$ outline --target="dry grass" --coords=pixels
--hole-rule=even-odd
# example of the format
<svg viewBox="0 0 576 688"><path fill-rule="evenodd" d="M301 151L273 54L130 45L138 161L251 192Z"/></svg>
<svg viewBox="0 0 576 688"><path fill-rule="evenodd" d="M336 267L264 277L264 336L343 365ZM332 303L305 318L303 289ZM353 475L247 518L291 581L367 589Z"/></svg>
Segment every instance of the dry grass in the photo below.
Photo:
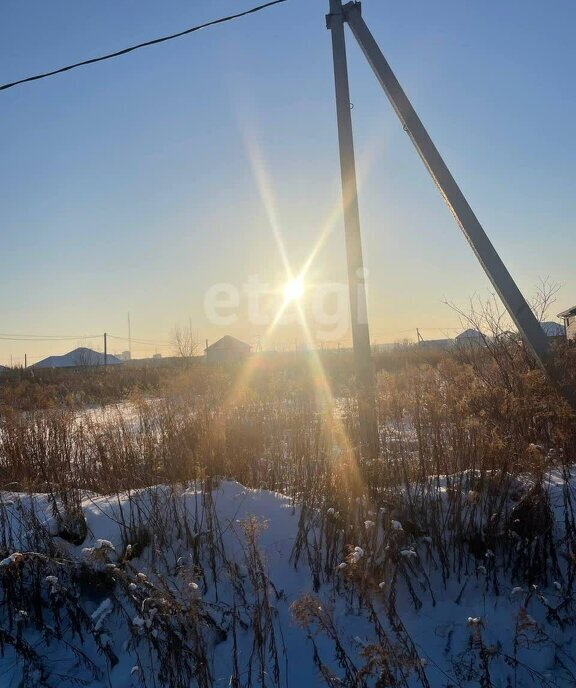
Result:
<svg viewBox="0 0 576 688"><path fill-rule="evenodd" d="M427 575L420 562L404 554L422 536L442 580L465 580L484 561L488 587L497 592L502 581L485 553L493 552L517 582L538 583L561 577L570 596L576 575L576 558L561 564L551 533L551 512L542 483L550 468L568 469L576 454L576 422L570 408L514 344L503 343L494 351L475 349L419 357L416 351L379 358L378 405L381 433L380 457L364 461L357 455L357 422L351 390L350 362L346 356L324 358L338 403L335 409L317 407L315 389L304 361L277 361L261 366L250 384L229 402L241 371L193 367L154 374L149 385L103 379L102 386L130 399L131 415L123 407L109 409L104 423L94 414L78 414L74 404L52 397L54 380L47 380L46 402L32 412L22 412L22 391L11 382L2 392L4 403L0 421L0 484L7 490L48 493L61 536L79 544L85 535L79 501L84 490L113 495L137 488L162 484L177 490L192 481L203 488L204 508L210 509L209 493L216 479L230 477L249 487L265 488L286 494L302 506L299 531L292 554L293 564L309 566L316 591L326 584L368 610L374 623L375 644L365 648L360 666L345 651L329 613L308 596L294 606L295 619L309 634L324 633L332 640L347 685L366 685L377 679L381 685L407 685L408 675L417 675L420 685L428 685L413 643L403 627L395 606L397 584L405 585L416 609L423 603L420 583ZM231 622L234 635L247 599L253 600L250 615L256 640L247 670L256 685L270 675L270 685L279 685L282 646L275 623L269 583L258 549L258 523L244 523L247 580L241 581L219 545L217 521L211 537L195 555L198 578L219 585L218 571L225 569L236 590ZM0 641L14 647L32 671L41 661L15 630L18 610L34 615L37 625L48 615L53 625L63 610L103 653L108 651L92 621L84 617L74 601L87 570L69 569L66 595L62 588L47 601L26 596L56 567L63 571L51 538L38 523L29 524L36 556L23 560L2 578L9 620ZM162 618L164 645L149 639L161 658L159 685L212 685L204 634L220 632L208 610L194 598L185 602L149 584L145 599L160 599L172 610ZM491 650L483 645L481 627L473 627L470 656L459 660L482 685L490 685ZM143 547L175 526L165 523L166 509L159 505L152 532L139 530L138 519L125 526L125 541ZM127 558L113 579L94 568L88 575L118 592L137 582ZM385 609L390 630L384 630L372 606L371 592L380 580L391 581ZM576 553L576 507L569 492L565 492L565 551ZM377 539L366 523L386 518L401 521L402 531L387 530L383 539ZM314 661L327 685L341 684L315 648ZM1 548L9 555L11 538L0 510ZM574 351L558 352L556 365L571 367ZM349 543L356 543L372 556L356 561ZM248 685L237 667L230 685ZM531 542L529 550L516 548L518 538ZM185 519L171 506L182 529L185 533ZM341 561L349 562L342 576L336 572ZM446 488L447 500L440 497L440 484ZM185 647L185 661L175 661Z"/></svg>

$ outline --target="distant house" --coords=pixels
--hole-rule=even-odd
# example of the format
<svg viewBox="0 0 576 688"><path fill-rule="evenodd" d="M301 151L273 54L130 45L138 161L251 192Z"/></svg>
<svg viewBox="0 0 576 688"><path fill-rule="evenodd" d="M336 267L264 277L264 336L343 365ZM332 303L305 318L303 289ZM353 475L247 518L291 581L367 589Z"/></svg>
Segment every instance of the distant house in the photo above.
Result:
<svg viewBox="0 0 576 688"><path fill-rule="evenodd" d="M36 363L31 367L38 368L70 368L91 367L107 365L116 365L121 364L120 359L110 354L106 356L102 353L90 349L85 347L80 347L66 354L51 356Z"/></svg>
<svg viewBox="0 0 576 688"><path fill-rule="evenodd" d="M459 334L455 337L455 346L480 346L484 345L485 341L484 335L480 331L475 329L469 328Z"/></svg>
<svg viewBox="0 0 576 688"><path fill-rule="evenodd" d="M559 323L552 321L545 321L540 323L542 328L547 336L552 338L565 336L565 329L563 325Z"/></svg>
<svg viewBox="0 0 576 688"><path fill-rule="evenodd" d="M454 345L454 339L444 338L443 339L427 340L422 339L418 341L418 347L422 349L431 350L444 350L452 348Z"/></svg>
<svg viewBox="0 0 576 688"><path fill-rule="evenodd" d="M566 338L570 341L576 341L576 306L573 307L560 313L559 313L557 317L563 319L564 325L564 329Z"/></svg>
<svg viewBox="0 0 576 688"><path fill-rule="evenodd" d="M249 356L251 349L250 345L232 336L226 335L209 346L205 348L206 360L210 363L227 363L240 361Z"/></svg>

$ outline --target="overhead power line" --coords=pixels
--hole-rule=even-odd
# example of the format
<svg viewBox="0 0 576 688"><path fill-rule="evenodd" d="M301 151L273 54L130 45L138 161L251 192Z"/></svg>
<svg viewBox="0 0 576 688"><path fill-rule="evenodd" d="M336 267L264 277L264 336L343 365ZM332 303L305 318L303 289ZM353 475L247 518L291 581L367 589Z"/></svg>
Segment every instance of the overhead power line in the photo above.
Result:
<svg viewBox="0 0 576 688"><path fill-rule="evenodd" d="M85 340L98 339L102 339L103 333L92 335L50 335L28 334L0 333L0 341L31 342L59 342ZM133 338L132 341L149 346L172 346L169 342L156 340L142 340ZM108 333L108 337L116 340L129 341L127 337L113 335Z"/></svg>
<svg viewBox="0 0 576 688"><path fill-rule="evenodd" d="M77 340L94 339L102 336L101 334L97 335L66 335L62 336L23 334L4 334L0 333L0 340L15 341L35 341L39 342L44 341L64 341Z"/></svg>
<svg viewBox="0 0 576 688"><path fill-rule="evenodd" d="M137 339L132 337L131 340L133 342L149 346L158 346L169 347L173 346L169 342L145 340ZM129 341L128 337L116 336L118 335L107 334L110 338L123 341Z"/></svg>
<svg viewBox="0 0 576 688"><path fill-rule="evenodd" d="M146 41L114 52L69 65L50 71L31 76L8 83L0 85L0 90L6 90L21 84L46 78L81 67L121 56L139 49L155 45L175 39L198 31L209 27L231 21L260 11L275 5L287 2L287 0L273 0L271 1L241 12L204 23L173 34Z"/></svg>

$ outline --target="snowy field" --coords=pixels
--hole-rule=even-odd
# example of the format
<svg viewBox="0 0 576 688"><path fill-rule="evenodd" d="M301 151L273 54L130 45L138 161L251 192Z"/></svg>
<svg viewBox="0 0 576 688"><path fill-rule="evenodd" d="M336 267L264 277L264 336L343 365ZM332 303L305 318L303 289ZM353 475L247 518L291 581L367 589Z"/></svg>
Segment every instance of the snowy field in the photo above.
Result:
<svg viewBox="0 0 576 688"><path fill-rule="evenodd" d="M245 488L232 480L184 490L161 486L108 497L86 493L80 498L85 531L65 515L71 508L45 495L0 494L0 538L5 557L0 563L3 589L0 672L0 686L297 686L512 686L576 686L576 652L573 629L574 590L566 563L576 555L565 547L565 533L575 525L568 508L576 480L557 471L546 476L541 497L550 507L550 523L529 524L535 513L522 508L522 495L535 495L535 486L519 484L517 497L506 508L511 529L487 543L470 540L466 557L451 557L451 503L455 489L462 492L466 509L458 516L485 532L485 495L470 488L473 475L430 480L428 495L406 495L407 500L425 499L427 507L441 510L446 526L440 542L427 531L424 516L420 524L402 522L398 509L355 500L345 524L335 504L314 508L293 505L284 495ZM530 568L540 556L550 556L550 574L536 585L527 584ZM503 542L515 541L513 556Z"/></svg>
<svg viewBox="0 0 576 688"><path fill-rule="evenodd" d="M75 414L75 418L77 426L83 423L90 423L97 427L104 428L113 425L119 421L127 428L134 432L139 432L141 429L141 410L138 405L130 401L120 402L85 408ZM144 407L147 412L153 412L155 408L162 403L162 399L156 398L150 398L140 402Z"/></svg>

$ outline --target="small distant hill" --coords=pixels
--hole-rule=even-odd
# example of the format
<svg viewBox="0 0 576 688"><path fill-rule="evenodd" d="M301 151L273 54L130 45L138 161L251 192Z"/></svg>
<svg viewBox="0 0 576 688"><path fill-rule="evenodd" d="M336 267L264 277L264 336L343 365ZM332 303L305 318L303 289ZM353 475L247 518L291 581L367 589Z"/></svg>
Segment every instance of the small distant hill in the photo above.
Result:
<svg viewBox="0 0 576 688"><path fill-rule="evenodd" d="M552 321L544 321L546 322L541 322L541 326L545 333L549 337L561 337L565 336L564 326L556 322Z"/></svg>
<svg viewBox="0 0 576 688"><path fill-rule="evenodd" d="M68 353L63 355L50 356L36 363L31 367L38 368L53 368L76 367L85 367L102 366L106 363L104 354L85 347L80 347ZM106 358L107 365L114 365L121 364L121 360L112 355L108 354Z"/></svg>

